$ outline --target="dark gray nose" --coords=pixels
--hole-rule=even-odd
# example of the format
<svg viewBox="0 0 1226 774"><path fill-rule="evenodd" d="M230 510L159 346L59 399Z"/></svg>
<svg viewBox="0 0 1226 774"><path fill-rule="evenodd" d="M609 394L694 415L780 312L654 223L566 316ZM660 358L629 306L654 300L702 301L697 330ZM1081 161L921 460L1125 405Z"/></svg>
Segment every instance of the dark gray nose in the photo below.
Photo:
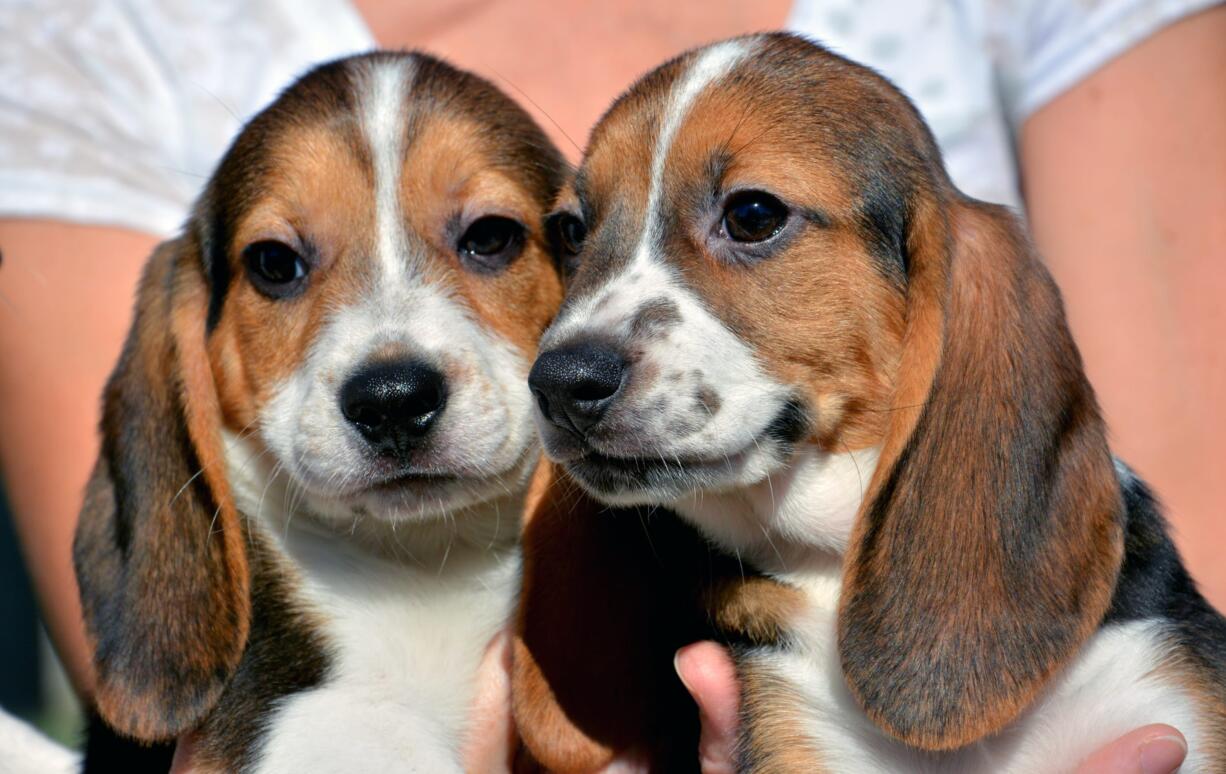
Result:
<svg viewBox="0 0 1226 774"><path fill-rule="evenodd" d="M563 428L581 434L598 422L621 389L626 368L626 361L617 351L607 345L589 341L583 341L545 352L538 357L529 375L529 385L545 418Z"/></svg>
<svg viewBox="0 0 1226 774"><path fill-rule="evenodd" d="M365 366L351 376L340 389L340 404L343 415L360 433L378 454L403 458L427 435L441 413L446 402L446 381L442 374L429 365L419 361L386 361Z"/></svg>

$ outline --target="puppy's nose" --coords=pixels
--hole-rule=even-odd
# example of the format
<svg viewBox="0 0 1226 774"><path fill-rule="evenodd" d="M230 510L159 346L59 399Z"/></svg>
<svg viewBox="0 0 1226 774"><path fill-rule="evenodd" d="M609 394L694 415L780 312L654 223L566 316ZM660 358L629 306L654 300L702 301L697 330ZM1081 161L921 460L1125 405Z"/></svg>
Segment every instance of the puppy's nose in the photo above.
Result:
<svg viewBox="0 0 1226 774"><path fill-rule="evenodd" d="M545 418L557 425L581 434L599 421L621 388L627 363L620 354L607 345L586 341L548 351L538 357L529 375L529 385Z"/></svg>
<svg viewBox="0 0 1226 774"><path fill-rule="evenodd" d="M387 456L403 457L428 433L442 411L446 401L446 383L442 374L427 364L416 361L387 361L365 366L350 377L341 388L340 402L343 415L353 425L378 453Z"/></svg>

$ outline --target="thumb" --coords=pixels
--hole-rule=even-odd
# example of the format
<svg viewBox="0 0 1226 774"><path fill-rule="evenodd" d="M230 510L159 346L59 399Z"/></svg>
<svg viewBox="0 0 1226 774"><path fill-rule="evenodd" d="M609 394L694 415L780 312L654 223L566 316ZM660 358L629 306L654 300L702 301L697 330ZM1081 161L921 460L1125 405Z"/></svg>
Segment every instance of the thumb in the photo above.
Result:
<svg viewBox="0 0 1226 774"><path fill-rule="evenodd" d="M1081 763L1076 774L1173 774L1177 772L1187 754L1187 742L1179 731L1168 725L1150 725L1136 730L1118 739L1101 749Z"/></svg>
<svg viewBox="0 0 1226 774"><path fill-rule="evenodd" d="M699 758L703 774L732 774L735 770L734 763L739 721L739 693L734 666L726 649L713 642L699 642L679 649L675 657L674 665L679 677L698 705L701 725Z"/></svg>

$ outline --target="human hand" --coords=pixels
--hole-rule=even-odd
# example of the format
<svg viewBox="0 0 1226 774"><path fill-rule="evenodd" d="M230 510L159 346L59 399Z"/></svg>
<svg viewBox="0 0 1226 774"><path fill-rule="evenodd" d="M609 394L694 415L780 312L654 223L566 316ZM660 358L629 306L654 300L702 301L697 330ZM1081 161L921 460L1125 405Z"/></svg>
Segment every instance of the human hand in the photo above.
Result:
<svg viewBox="0 0 1226 774"><path fill-rule="evenodd" d="M675 657L675 666L679 676L699 706L701 725L699 756L703 774L734 774L734 752L738 730L739 694L734 667L727 650L713 642L698 642L680 649ZM1169 726L1157 724L1139 728L1107 745L1080 763L1076 774L1172 774L1178 770L1187 753L1187 743L1179 731Z"/></svg>

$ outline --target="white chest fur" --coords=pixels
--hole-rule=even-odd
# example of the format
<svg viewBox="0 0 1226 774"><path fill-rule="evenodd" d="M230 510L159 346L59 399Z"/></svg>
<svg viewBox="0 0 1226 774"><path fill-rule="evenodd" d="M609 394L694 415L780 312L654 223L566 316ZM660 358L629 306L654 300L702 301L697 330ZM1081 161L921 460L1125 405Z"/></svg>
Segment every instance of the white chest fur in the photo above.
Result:
<svg viewBox="0 0 1226 774"><path fill-rule="evenodd" d="M884 735L862 712L845 686L836 648L836 616L839 586L836 565L831 572L779 573L781 579L805 589L812 604L797 628L797 646L786 651L760 651L751 656L755 668L766 670L796 688L802 705L795 708L795 716L832 771L851 774L885 772L948 774L1040 774L1073 771L1080 760L1121 735L1149 723L1168 723L1182 730L1190 743L1190 753L1182 772L1206 771L1196 725L1199 719L1189 696L1155 671L1165 659L1164 622L1154 620L1134 622L1103 628L1025 713L1001 733L952 754L917 753Z"/></svg>
<svg viewBox="0 0 1226 774"><path fill-rule="evenodd" d="M1138 621L1102 629L1048 687L1039 700L1003 732L952 754L919 753L889 738L868 719L846 688L837 653L837 608L841 589L842 559L856 514L877 460L874 449L849 455L827 455L810 450L802 452L785 473L745 490L675 504L678 511L719 544L743 557L766 573L804 591L809 605L793 628L796 642L785 650L759 650L749 655L752 668L769 672L796 689L796 705L790 714L832 771L848 774L888 772L948 774L1037 774L1074 771L1077 762L1105 744L1142 725L1159 722L1174 725L1187 736L1191 749L1183 772L1204 771L1195 709L1189 696L1154 671L1163 664L1168 649L1162 620Z"/></svg>
<svg viewBox="0 0 1226 774"><path fill-rule="evenodd" d="M517 496L440 521L399 524L395 530L369 516L355 520L353 535L295 511L295 501L281 479L269 478L248 445L229 437L231 479L237 504L249 522L284 559L280 564L291 574L294 599L324 640L330 665L322 685L283 698L268 718L252 771L270 774L297 772L462 772L461 751L470 732L467 717L474 693L477 668L492 637L508 624L519 576L520 556L517 545L506 537L517 533L520 513Z"/></svg>
<svg viewBox="0 0 1226 774"><path fill-rule="evenodd" d="M301 596L308 607L318 612L326 638L332 645L332 668L323 686L288 698L272 718L258 768L260 772L460 771L460 752L469 729L465 720L473 694L477 666L489 641L508 622L519 565L517 552L505 551L499 556L478 557L467 551L453 552L440 574L437 569L404 564L337 547L318 535L291 534L285 548L302 572Z"/></svg>

